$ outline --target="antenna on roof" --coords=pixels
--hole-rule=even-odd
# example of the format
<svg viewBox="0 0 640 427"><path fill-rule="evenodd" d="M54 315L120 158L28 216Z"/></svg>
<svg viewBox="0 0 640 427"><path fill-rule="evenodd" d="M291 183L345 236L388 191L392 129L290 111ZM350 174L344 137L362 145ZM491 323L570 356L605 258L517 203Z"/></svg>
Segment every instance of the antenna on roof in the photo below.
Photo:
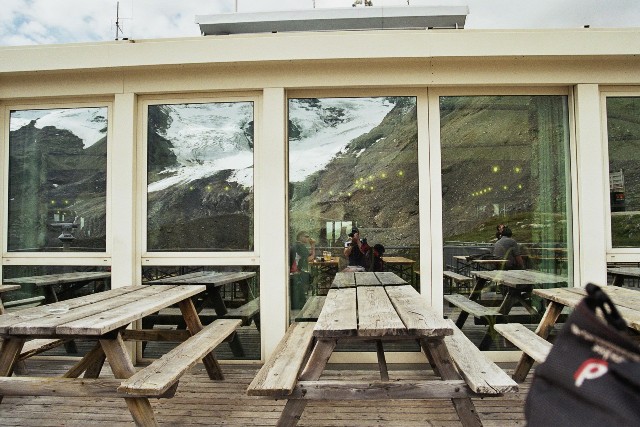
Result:
<svg viewBox="0 0 640 427"><path fill-rule="evenodd" d="M120 34L124 33L123 32L121 26L120 28L119 13L119 2L117 2L116 21L115 26L116 24L116 30L115 39L116 41L120 39Z"/></svg>

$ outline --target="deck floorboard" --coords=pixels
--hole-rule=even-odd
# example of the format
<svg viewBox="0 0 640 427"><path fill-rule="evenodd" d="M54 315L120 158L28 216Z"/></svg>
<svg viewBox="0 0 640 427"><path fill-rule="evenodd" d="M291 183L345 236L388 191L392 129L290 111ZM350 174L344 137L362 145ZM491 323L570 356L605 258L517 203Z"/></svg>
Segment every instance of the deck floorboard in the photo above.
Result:
<svg viewBox="0 0 640 427"><path fill-rule="evenodd" d="M151 400L160 426L274 426L285 402L246 396L246 389L259 369L259 364L223 364L226 381L211 382L202 364L198 364L188 373L183 376L175 396L171 399ZM382 401L346 401L309 402L298 425L303 426L395 426L408 427L420 425L452 427L461 425L450 401L386 400ZM5 397L0 405L0 419L3 426L41 427L102 425L117 426L134 426L133 421L123 399L96 400L87 398L68 399L52 397ZM484 426L491 427L525 426L523 407L530 382L528 378L518 392L500 397L473 399ZM30 375L61 375L73 362L72 358L33 358L26 361ZM321 378L329 379L347 376L354 379L377 380L379 376L375 365L359 365L356 371L346 372L343 365L330 365ZM388 371L391 379L431 379L433 374L420 365L392 365ZM510 374L516 363L500 363L501 367ZM106 364L102 377L112 377L110 369Z"/></svg>

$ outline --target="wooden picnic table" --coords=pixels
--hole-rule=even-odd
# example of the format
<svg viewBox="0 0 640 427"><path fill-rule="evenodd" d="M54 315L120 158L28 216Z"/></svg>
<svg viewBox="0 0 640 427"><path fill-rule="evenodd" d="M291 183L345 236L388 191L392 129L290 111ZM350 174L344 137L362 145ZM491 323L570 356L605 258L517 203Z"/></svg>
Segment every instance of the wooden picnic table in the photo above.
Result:
<svg viewBox="0 0 640 427"><path fill-rule="evenodd" d="M0 354L0 403L3 395L23 395L67 397L92 396L96 398L124 398L137 425L142 426L158 425L149 402L149 397L172 397L181 375L202 358L211 379L222 379L223 375L212 350L239 326L240 320L223 320L203 328L190 297L205 291L205 286L129 286L64 301L26 309L0 316L0 337L4 338ZM189 338L164 356L136 373L134 366L124 342L127 325L174 303L178 303L189 328ZM44 338L62 339L81 338L97 341L97 345L62 377L50 378L24 376L12 377L16 361L26 340ZM98 378L106 357L116 379ZM131 331L145 334L147 339L154 335L159 337L168 331ZM86 377L77 379L84 372Z"/></svg>
<svg viewBox="0 0 640 427"><path fill-rule="evenodd" d="M504 296L495 314L504 316L508 315L514 306L519 304L527 310L531 316L537 319L541 314L529 302L532 290L536 287L560 286L568 283L568 278L544 272L532 270L495 270L491 271L472 271L471 275L476 279L468 299L472 301L478 301L481 295L481 291L491 282L504 287ZM487 349L491 343L493 330L490 324L479 346L481 350ZM459 315L456 324L459 328L463 326L470 312L462 310Z"/></svg>
<svg viewBox="0 0 640 427"><path fill-rule="evenodd" d="M507 261L502 259L487 259L469 258L468 256L460 255L456 255L452 258L456 260L455 272L459 273L468 274L473 270L488 270L503 269Z"/></svg>
<svg viewBox="0 0 640 427"><path fill-rule="evenodd" d="M415 287L414 266L416 261L405 257L397 256L383 256L382 259L384 263L385 270L395 273L409 282Z"/></svg>
<svg viewBox="0 0 640 427"><path fill-rule="evenodd" d="M44 288L44 303L54 303L60 301L62 294L71 295L75 291L95 281L99 281L101 284L99 291L103 291L109 288L108 283L111 277L111 272L71 272L67 273L63 273L33 276L28 276L3 279L4 285L31 285ZM71 340L64 343L67 353L77 353L77 349L75 341ZM58 293L55 285L62 285L63 289ZM42 297L27 298L25 301L33 300L37 302L36 298L40 298L40 303L42 298Z"/></svg>
<svg viewBox="0 0 640 427"><path fill-rule="evenodd" d="M247 391L251 395L268 396L288 400L277 425L296 425L308 400L379 399L451 399L463 424L467 426L482 425L470 397L485 393L498 394L517 390L517 385L498 367L487 359L450 321L445 319L429 306L417 291L394 273L340 272L336 276L316 323L304 322L294 323L274 354L257 375ZM376 342L381 381L319 380L338 342ZM390 381L384 353L384 343L400 340L418 341L439 380L408 382ZM306 359L303 351L310 348L310 355Z"/></svg>
<svg viewBox="0 0 640 427"><path fill-rule="evenodd" d="M549 336L555 325L562 311L565 307L574 308L586 296L586 292L584 288L566 287L561 288L539 289L533 290L533 293L545 299L548 303L546 310L535 331L538 336L546 340ZM604 286L600 288L609 296L621 315L625 320L629 328L640 332L640 292L629 289L611 286ZM513 377L518 382L524 381L535 360L524 352L514 372Z"/></svg>
<svg viewBox="0 0 640 427"><path fill-rule="evenodd" d="M607 273L613 275L613 279L612 286L623 286L625 278L631 278L636 279L640 278L640 267L616 267L614 268L607 268Z"/></svg>
<svg viewBox="0 0 640 427"><path fill-rule="evenodd" d="M45 290L45 303L53 303L59 301L59 296L54 285L65 285L67 289L63 292L69 293L82 287L93 281L98 281L102 282L102 291L108 288L107 284L111 276L111 272L72 272L70 273L64 273L24 277L8 278L3 280L3 284L7 285L11 284L20 285L33 285L37 287L43 287Z"/></svg>
<svg viewBox="0 0 640 427"><path fill-rule="evenodd" d="M246 326L253 320L259 328L259 298L253 298L250 281L256 276L256 272L229 272L201 271L181 275L173 276L147 282L153 285L162 285L166 284L175 285L204 285L206 289L201 300L194 302L198 314L205 308L210 307L214 309L217 318L240 318ZM238 283L242 294L245 308L230 309L225 302L221 290L223 285ZM245 356L245 352L237 334L229 344L234 356L241 357ZM164 321L166 316L149 316L144 324L144 328L152 328L154 323Z"/></svg>

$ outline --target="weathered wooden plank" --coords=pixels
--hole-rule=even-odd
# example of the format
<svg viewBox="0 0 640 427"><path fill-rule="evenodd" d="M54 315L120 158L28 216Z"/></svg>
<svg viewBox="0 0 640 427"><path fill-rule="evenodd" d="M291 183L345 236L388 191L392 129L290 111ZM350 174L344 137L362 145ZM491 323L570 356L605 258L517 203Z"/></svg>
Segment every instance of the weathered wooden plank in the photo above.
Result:
<svg viewBox="0 0 640 427"><path fill-rule="evenodd" d="M314 332L314 336L319 337L334 337L353 336L357 335L358 323L356 307L356 288L343 288L341 289L331 289L328 293L326 297L324 306L316 324Z"/></svg>
<svg viewBox="0 0 640 427"><path fill-rule="evenodd" d="M28 358L43 352L61 345L69 341L68 340L58 339L35 339L33 340L26 341L21 351L19 358L21 360Z"/></svg>
<svg viewBox="0 0 640 427"><path fill-rule="evenodd" d="M471 271L471 275L478 278L513 287L527 285L531 285L530 281L519 278L514 277L513 274L509 273L512 270L495 270L493 271Z"/></svg>
<svg viewBox="0 0 640 427"><path fill-rule="evenodd" d="M419 293L408 284L403 286L394 286L384 287L387 293L393 306L403 322L409 334L428 337L449 335L454 334L451 325L442 316L427 306Z"/></svg>
<svg viewBox="0 0 640 427"><path fill-rule="evenodd" d="M252 396L269 396L281 394L290 394L294 388L300 371L313 342L313 331L315 326L314 322L292 323L271 356L259 371L247 389L247 395Z"/></svg>
<svg viewBox="0 0 640 427"><path fill-rule="evenodd" d="M38 307L40 316L12 325L7 331L12 334L47 337L56 335L58 326L66 323L77 322L87 322L83 319L93 316L88 325L93 326L95 321L110 317L112 310L127 303L139 303L158 294L156 290L141 286L128 292L111 291L99 293L94 295L104 295L104 297L93 303L87 304L81 304L77 301L88 299L91 295L65 301L70 304L55 303L55 308L52 304ZM67 311L58 313L57 308ZM82 334L82 330L78 330L78 334ZM131 310L127 312L131 314Z"/></svg>
<svg viewBox="0 0 640 427"><path fill-rule="evenodd" d="M326 297L324 296L314 296L309 298L301 310L296 317L296 322L303 321L317 321L324 304Z"/></svg>
<svg viewBox="0 0 640 427"><path fill-rule="evenodd" d="M480 394L498 394L518 391L518 384L513 380L501 369L494 362L490 361L451 321L451 325L454 331L453 335L445 337L445 341L447 348L461 375L473 391Z"/></svg>
<svg viewBox="0 0 640 427"><path fill-rule="evenodd" d="M384 288L380 286L358 286L357 291L358 321L358 335L375 337L407 335L406 329L404 325L393 306Z"/></svg>
<svg viewBox="0 0 640 427"><path fill-rule="evenodd" d="M561 303L553 301L549 301L545 312L536 329L535 333L543 339L547 339L553 327L556 323L564 307ZM523 353L515 369L512 377L516 382L523 382L534 362L533 358L527 354Z"/></svg>
<svg viewBox="0 0 640 427"><path fill-rule="evenodd" d="M103 379L40 377L12 377L0 377L0 395L9 396L44 396L67 397L81 397L122 398L123 394L116 392L122 381L122 380L110 378L111 379ZM174 394L175 390L170 390L164 395L150 394L149 397L170 397Z"/></svg>
<svg viewBox="0 0 640 427"><path fill-rule="evenodd" d="M188 281L194 279L205 276L208 273L204 271L196 271L198 272L193 272L185 274L175 276L171 276L158 279L147 282L147 284L151 285L160 284L183 284Z"/></svg>
<svg viewBox="0 0 640 427"><path fill-rule="evenodd" d="M33 305L37 305L42 302L46 300L44 296L35 296L33 297L26 298L15 300L9 301L4 303L5 308L16 307L33 304Z"/></svg>
<svg viewBox="0 0 640 427"><path fill-rule="evenodd" d="M443 277L445 277L449 278L455 282L462 283L471 283L473 280L473 278L451 271L443 271Z"/></svg>
<svg viewBox="0 0 640 427"><path fill-rule="evenodd" d="M518 288L537 285L538 286L559 286L567 283L568 279L565 277L533 270L494 270L492 271L472 271L471 274L476 277L510 287Z"/></svg>
<svg viewBox="0 0 640 427"><path fill-rule="evenodd" d="M2 283L9 284L32 284L38 286L48 286L57 284L70 283L103 279L110 278L111 274L110 272L73 272L69 273L63 273L47 275L23 277L4 279Z"/></svg>
<svg viewBox="0 0 640 427"><path fill-rule="evenodd" d="M355 277L353 272L337 272L332 284L332 288L337 288L354 287L356 286Z"/></svg>
<svg viewBox="0 0 640 427"><path fill-rule="evenodd" d="M256 272L228 272L206 271L196 272L175 276L169 277L147 282L151 285L156 284L190 284L199 285L220 286L249 279L256 276Z"/></svg>
<svg viewBox="0 0 640 427"><path fill-rule="evenodd" d="M103 313L97 313L90 316L60 325L56 327L56 333L62 335L74 335L79 334L89 336L99 336L109 331L119 327L128 325L132 321L158 311L163 308L183 300L204 291L207 287L198 285L184 285L173 287L160 285L158 286L146 286L147 289L152 289L155 293L150 296L146 296L145 300L140 300L129 303L109 311L108 316ZM136 295L144 291L144 289L135 294Z"/></svg>
<svg viewBox="0 0 640 427"><path fill-rule="evenodd" d="M203 326L195 307L192 299L186 298L178 303L178 307L179 307L187 328L194 335L203 330ZM213 352L210 352L201 359L211 380L223 380L224 376L220 365ZM237 339L232 339L229 344L239 346L239 352L244 356L244 352ZM238 338L234 333L231 337Z"/></svg>
<svg viewBox="0 0 640 427"><path fill-rule="evenodd" d="M568 282L568 278L564 276L561 276L550 273L540 271L530 270L509 270L511 276L520 278L538 286L561 286Z"/></svg>
<svg viewBox="0 0 640 427"><path fill-rule="evenodd" d="M386 286L393 285L403 285L407 284L407 281L403 279L394 273L392 272L376 272L375 275L382 284Z"/></svg>
<svg viewBox="0 0 640 427"><path fill-rule="evenodd" d="M105 354L108 359L115 378L128 378L135 374L135 369L128 354L126 346L118 333L114 339L100 339L100 344ZM134 420L137 426L151 427L158 426L158 424L148 398L144 397L125 397L125 401Z"/></svg>
<svg viewBox="0 0 640 427"><path fill-rule="evenodd" d="M442 296L445 300L458 307L465 312L469 313L475 317L497 317L501 315L495 307L486 307L474 301L470 300L467 296L459 294L451 294Z"/></svg>
<svg viewBox="0 0 640 427"><path fill-rule="evenodd" d="M160 425L177 425L188 427L217 425L231 427L256 426L266 427L275 425L283 405L284 401L247 396L245 390L260 367L250 363L224 365L226 377L231 380L220 382L209 382L201 364L181 377L180 385L174 398L151 402ZM416 427L431 423L443 427L460 427L460 421L450 401L445 399L419 400L343 400L310 400L299 423L311 426L340 426L367 427L373 425L382 425L392 427ZM26 397L6 397L0 408L0 418L5 426L33 427L86 426L94 425L117 426L133 425L129 412L120 399L105 399L88 397L62 398L46 396ZM516 427L525 425L523 407L530 379L527 379L520 392L487 399L473 399L484 427ZM321 377L363 383L377 375L377 366L373 365L347 370L341 365L329 365ZM63 371L71 362L67 360L41 360L30 360L29 372L36 376L51 376ZM417 382L434 378L418 364L401 369L396 367L392 372L396 378ZM509 370L513 367L511 363L498 363L504 369ZM109 369L107 364L103 376L110 377Z"/></svg>
<svg viewBox="0 0 640 427"><path fill-rule="evenodd" d="M179 329L175 330L171 329L127 329L122 331L122 336L124 340L139 341L157 341L180 342L184 341L190 337L191 337L191 333L185 329Z"/></svg>
<svg viewBox="0 0 640 427"><path fill-rule="evenodd" d="M548 300L553 301L569 307L573 307L579 303L583 299L585 294L584 290L580 291L569 291L568 288L552 288L550 289L534 289L533 293L542 297Z"/></svg>
<svg viewBox="0 0 640 427"><path fill-rule="evenodd" d="M356 286L382 286L382 284L375 274L368 272L355 272L354 275Z"/></svg>
<svg viewBox="0 0 640 427"><path fill-rule="evenodd" d="M21 288L22 287L18 284L0 284L0 293L16 290Z"/></svg>
<svg viewBox="0 0 640 427"><path fill-rule="evenodd" d="M612 286L601 287L612 300L621 315L628 324L629 327L636 330L640 330L640 302L639 296L640 292ZM586 292L584 288L577 288L572 287L568 288L562 288L534 290L534 292L550 300L555 301L570 307L574 307L586 296Z"/></svg>
<svg viewBox="0 0 640 427"><path fill-rule="evenodd" d="M618 308L623 307L632 308L630 309L640 310L640 291L634 290L613 286L602 286L601 288L609 297L612 301ZM586 293L583 288L577 288L580 289Z"/></svg>
<svg viewBox="0 0 640 427"><path fill-rule="evenodd" d="M105 354L100 342L96 342L95 346L90 350L74 365L66 372L62 376L65 378L78 378L83 372L90 371L89 375L85 374L85 378L96 378L98 377L106 359Z"/></svg>
<svg viewBox="0 0 640 427"><path fill-rule="evenodd" d="M226 318L236 318L241 319L245 322L249 321L259 313L260 309L260 301L259 297L258 297L236 308L228 309L227 313L223 316Z"/></svg>
<svg viewBox="0 0 640 427"><path fill-rule="evenodd" d="M447 381L437 380L413 381L367 381L363 382L336 380L324 380L320 381L299 381L293 392L287 397L299 399L330 400L360 400L375 399L379 400L396 399L442 399L474 396L464 380L451 380Z"/></svg>
<svg viewBox="0 0 640 427"><path fill-rule="evenodd" d="M122 382L122 385L118 387L118 391L130 395L148 395L161 394L168 390L185 372L195 365L197 361L213 350L241 325L241 319L219 319L208 325L200 331L146 367Z"/></svg>
<svg viewBox="0 0 640 427"><path fill-rule="evenodd" d="M61 315L54 312L57 310L71 310L80 307L94 304L142 289L142 286L130 286L93 294L79 298L72 299L37 307L27 308L0 316L0 334L6 334L9 327L13 325L38 319L50 317L57 317Z"/></svg>
<svg viewBox="0 0 640 427"><path fill-rule="evenodd" d="M212 283L218 285L222 285L230 283L238 282L250 279L256 276L256 272L232 272L228 273L224 273L223 277L212 278Z"/></svg>
<svg viewBox="0 0 640 427"><path fill-rule="evenodd" d="M635 277L640 277L640 268L636 267L615 267L613 268L607 268L607 272L610 274L616 275L618 274L626 276Z"/></svg>
<svg viewBox="0 0 640 427"><path fill-rule="evenodd" d="M536 361L540 363L544 362L552 347L552 344L539 336L521 324L517 323L511 323L507 324L501 324L495 325L495 330L497 331L513 344Z"/></svg>
<svg viewBox="0 0 640 427"><path fill-rule="evenodd" d="M439 337L435 338L424 338L420 340L421 346L434 371L441 379L446 381L453 380L458 380L462 377L456 369L452 362L451 357L443 338ZM468 398L452 398L451 401L456 410L461 422L464 427L481 427L482 423L479 416L472 399Z"/></svg>

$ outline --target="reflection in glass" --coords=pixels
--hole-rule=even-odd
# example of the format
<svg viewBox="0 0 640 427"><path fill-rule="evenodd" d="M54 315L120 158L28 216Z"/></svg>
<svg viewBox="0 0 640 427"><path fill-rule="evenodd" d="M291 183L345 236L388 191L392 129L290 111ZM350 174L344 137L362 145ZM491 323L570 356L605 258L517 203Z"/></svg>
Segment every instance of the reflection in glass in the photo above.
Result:
<svg viewBox="0 0 640 427"><path fill-rule="evenodd" d="M111 274L108 267L80 266L3 266L3 284L8 285L16 285L20 288L0 294L2 305L7 312L12 312L26 309L44 304L54 303L100 292L110 289ZM41 354L51 356L59 356L63 355L82 356L92 349L95 345L95 341L75 340L46 351ZM65 303L49 310L53 314L62 314L65 310Z"/></svg>
<svg viewBox="0 0 640 427"><path fill-rule="evenodd" d="M571 230L568 109L566 96L462 96L440 98L442 169L444 268L465 275L474 275L471 271L525 268L536 272L561 276L560 287L571 283ZM504 298L506 290L488 286L478 300L484 305L499 304ZM510 320L536 324L540 317L517 304L510 313ZM525 298L540 313L543 309L541 302L529 292L541 283L536 278L530 287L524 286ZM469 286L450 286L445 286L444 293L469 293ZM497 234L499 225L506 225L512 232ZM520 267L512 255L520 255L524 265ZM473 323L473 315L465 326ZM471 340L479 340L480 336L473 336ZM512 317L522 313L522 318Z"/></svg>
<svg viewBox="0 0 640 427"><path fill-rule="evenodd" d="M193 298L195 308L198 310L201 322L206 325L219 318L242 319L242 324L237 330L236 335L231 341L219 345L216 349L217 359L260 360L261 354L259 300L260 289L259 282L259 271L258 267L218 266L150 266L142 268L142 281L146 284L172 284L179 278L180 284L207 285L207 290ZM143 319L143 329L185 329L186 325L178 307L162 310ZM143 358L158 358L177 342L149 342L144 345Z"/></svg>
<svg viewBox="0 0 640 427"><path fill-rule="evenodd" d="M107 129L107 107L11 111L10 118L9 150L8 251L105 251L106 207Z"/></svg>
<svg viewBox="0 0 640 427"><path fill-rule="evenodd" d="M248 251L253 249L253 169L254 119L252 102L205 103L152 105L148 107L147 157L147 251Z"/></svg>
<svg viewBox="0 0 640 427"><path fill-rule="evenodd" d="M640 97L608 97L606 103L609 164L609 176L612 244L614 248L640 247L640 170L638 166L640 162Z"/></svg>
<svg viewBox="0 0 640 427"><path fill-rule="evenodd" d="M418 173L417 152L417 118L415 97L374 97L370 98L306 98L290 99L288 128L289 180L290 292L292 321L312 296L326 294L337 271L348 265L343 252L353 227L357 227L369 245L382 244L385 248L385 256L401 256L410 259L409 263L416 266L419 259ZM413 268L394 269L400 265L385 263L385 271L397 271L409 282L415 284Z"/></svg>

